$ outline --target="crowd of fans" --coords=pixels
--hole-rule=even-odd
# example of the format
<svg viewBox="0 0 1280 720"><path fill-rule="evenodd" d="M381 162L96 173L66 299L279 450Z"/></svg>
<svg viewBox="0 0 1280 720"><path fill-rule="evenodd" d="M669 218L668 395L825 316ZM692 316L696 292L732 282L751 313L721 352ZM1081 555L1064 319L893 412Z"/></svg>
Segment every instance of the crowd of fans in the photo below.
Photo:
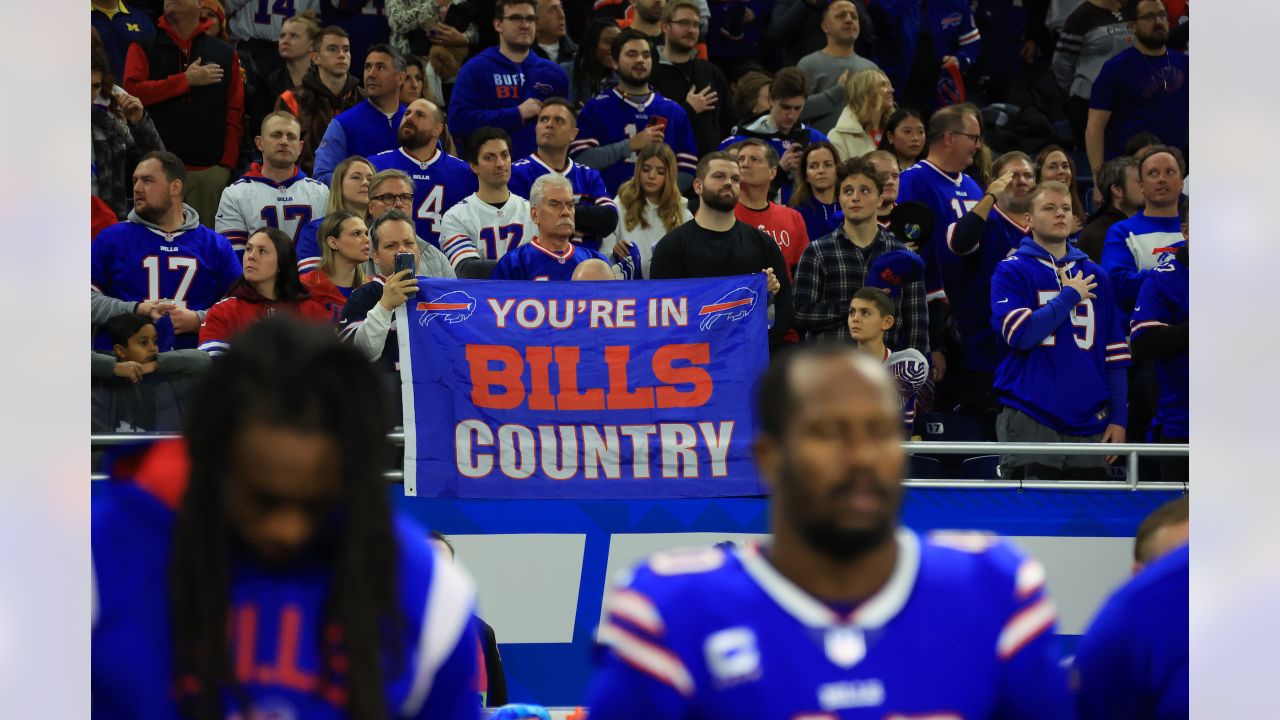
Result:
<svg viewBox="0 0 1280 720"><path fill-rule="evenodd" d="M980 438L1007 441L1187 441L1187 222L1188 76L1186 3L1173 0L992 1L714 0L303 0L292 2L92 0L93 302L96 430L177 429L181 393L147 414L118 399L202 370L248 323L281 311L329 323L393 379L399 367L391 313L414 292L413 276L542 280L691 278L766 272L772 310L770 348L823 340L851 342L885 360L900 383L906 425L926 414L968 418ZM1003 459L1003 477L1104 476L1101 458L1044 456ZM1160 467L1166 479L1186 478L1185 462Z"/></svg>

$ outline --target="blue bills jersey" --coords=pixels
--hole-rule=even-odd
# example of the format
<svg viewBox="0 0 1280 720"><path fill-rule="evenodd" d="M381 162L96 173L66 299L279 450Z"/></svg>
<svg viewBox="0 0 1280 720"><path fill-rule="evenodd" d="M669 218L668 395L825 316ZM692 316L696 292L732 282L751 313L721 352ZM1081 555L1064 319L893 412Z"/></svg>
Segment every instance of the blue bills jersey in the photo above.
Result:
<svg viewBox="0 0 1280 720"><path fill-rule="evenodd" d="M599 171L575 162L569 158L567 167L562 170L555 170L548 165L535 153L512 164L508 190L528 200L534 180L548 173L558 173L571 183L577 204L611 209L616 219L618 212L616 203L608 192ZM600 250L602 243L602 237L585 236L574 240L594 250Z"/></svg>
<svg viewBox="0 0 1280 720"><path fill-rule="evenodd" d="M1040 423L1065 434L1085 436L1103 432L1116 409L1110 407L1108 371L1131 364L1129 346L1116 309L1111 284L1103 269L1072 245L1059 261L1029 238L1025 238L1019 250L996 266L991 287L991 324L1011 350L997 368L994 387L1002 403L1026 413ZM1074 289L1063 289L1057 272L1061 266L1073 277L1078 273L1095 278L1094 298L1082 300Z"/></svg>
<svg viewBox="0 0 1280 720"><path fill-rule="evenodd" d="M587 102L578 116L579 135L569 148L570 155L575 155L589 149L628 140L637 133L644 130L654 118L663 118L666 122L664 141L675 152L678 171L693 176L699 157L691 126L686 113L677 103L664 97L654 90L642 104L626 99L616 87L604 92ZM609 197L616 196L621 184L635 176L635 152L624 160L600 170Z"/></svg>
<svg viewBox="0 0 1280 720"><path fill-rule="evenodd" d="M181 441L153 445L130 478L113 478L92 500L93 599L92 668L93 717L102 720L126 719L180 720L177 702L199 686L194 676L175 677L168 588L172 536L186 475L186 451ZM330 572L318 562L306 562L287 570L263 567L233 551L227 627L230 670L253 707L252 717L329 720L348 717L340 627L326 622L326 601L332 580ZM400 639L403 654L388 666L400 668L385 674L386 706L401 718L479 718L473 584L456 566L432 552L425 530L404 517L393 518L397 548L397 589L404 625ZM231 694L224 692L223 704L229 718L240 717Z"/></svg>
<svg viewBox="0 0 1280 720"><path fill-rule="evenodd" d="M765 549L752 545L737 549L706 548L659 553L621 580L607 595L598 638L604 647L603 665L588 696L593 720L737 720L741 718L800 720L883 720L887 718L1072 718L1065 673L1060 669L1051 639L1057 614L1045 591L1043 566L995 537L973 534L939 534L925 541L905 528L897 533L898 558L886 585L853 609L834 609L797 586L773 568Z"/></svg>
<svg viewBox="0 0 1280 720"><path fill-rule="evenodd" d="M478 185L476 177L466 162L439 150L428 162L421 162L410 156L401 148L397 148L373 155L369 159L377 171L392 169L401 170L412 178L414 185L414 202L410 214L414 219L417 236L436 247L440 247L440 224L444 213L477 190Z"/></svg>
<svg viewBox="0 0 1280 720"><path fill-rule="evenodd" d="M1135 341L1144 333L1156 328L1178 325L1189 322L1189 268L1175 257L1148 272L1139 292L1130 323L1131 337ZM1165 437L1189 438L1189 353L1157 359L1158 396L1155 418Z"/></svg>
<svg viewBox="0 0 1280 720"><path fill-rule="evenodd" d="M934 227L932 236L921 243L920 254L926 263L925 278L926 299L930 301L946 298L939 260L947 237L948 229L982 200L983 192L977 182L962 172L953 175L945 172L926 160L921 160L914 165L902 171L897 199L899 204L913 201L923 203L933 213Z"/></svg>
<svg viewBox="0 0 1280 720"><path fill-rule="evenodd" d="M508 250L498 262L489 279L498 280L570 280L576 266L589 259L599 259L608 263L608 259L598 252L570 242L565 249L559 252L546 248L539 243L539 239L535 236L530 242Z"/></svg>

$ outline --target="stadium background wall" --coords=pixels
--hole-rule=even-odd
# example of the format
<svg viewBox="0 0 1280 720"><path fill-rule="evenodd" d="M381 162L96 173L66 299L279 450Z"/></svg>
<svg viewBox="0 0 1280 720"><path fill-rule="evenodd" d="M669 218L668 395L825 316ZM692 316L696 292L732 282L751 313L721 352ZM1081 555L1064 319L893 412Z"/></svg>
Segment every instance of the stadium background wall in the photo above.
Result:
<svg viewBox="0 0 1280 720"><path fill-rule="evenodd" d="M504 661L511 702L529 701L551 706L581 705L592 670L592 647L607 578L648 553L665 548L738 539L768 531L766 498L649 500L475 500L405 497L400 485L391 486L395 505L451 538L460 560L478 580L481 616L494 627ZM1161 492L912 488L906 493L902 522L915 530L970 529L990 531L1009 537L1046 564L1050 591L1059 609L1059 633L1068 654L1105 597L1128 576L1132 557L1132 537L1142 519L1155 507L1178 496L1178 492Z"/></svg>

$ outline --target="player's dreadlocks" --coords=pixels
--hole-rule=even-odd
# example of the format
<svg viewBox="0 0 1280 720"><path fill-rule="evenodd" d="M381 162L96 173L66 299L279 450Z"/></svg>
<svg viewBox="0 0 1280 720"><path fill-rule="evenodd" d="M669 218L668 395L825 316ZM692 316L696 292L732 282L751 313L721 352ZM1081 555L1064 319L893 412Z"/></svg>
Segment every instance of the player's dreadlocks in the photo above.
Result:
<svg viewBox="0 0 1280 720"><path fill-rule="evenodd" d="M225 718L219 691L230 691L248 717L247 698L232 672L227 631L230 601L232 529L224 512L224 489L234 442L247 425L259 423L331 436L340 445L342 489L337 502L342 518L331 536L333 569L322 626L340 628L340 646L335 648L334 638L319 638L323 654L322 682L335 685L330 653L339 648L348 659L344 685L350 718L385 718L384 673L398 674L401 668L384 668L383 657L403 658L400 635L404 624L396 605L396 552L386 485L381 476L387 454L383 390L370 363L326 331L278 317L258 322L237 339L228 353L217 361L194 394L187 434L192 468L188 488L176 519L170 586L177 679L196 681L183 698L184 715L205 720Z"/></svg>

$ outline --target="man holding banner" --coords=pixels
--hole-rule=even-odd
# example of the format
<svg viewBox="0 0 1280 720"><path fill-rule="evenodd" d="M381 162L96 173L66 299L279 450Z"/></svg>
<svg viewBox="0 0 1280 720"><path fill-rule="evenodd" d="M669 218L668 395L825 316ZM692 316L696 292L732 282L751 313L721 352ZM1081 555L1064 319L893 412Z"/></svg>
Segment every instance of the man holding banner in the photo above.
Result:
<svg viewBox="0 0 1280 720"><path fill-rule="evenodd" d="M701 201L694 219L672 230L655 246L650 268L650 278L655 279L717 277L763 272L767 275L770 319L769 348L774 348L782 341L790 326L792 313L791 283L785 260L776 243L766 234L738 220L734 213L739 200L741 175L737 160L728 152L716 151L703 156L698 165L693 187Z"/></svg>

